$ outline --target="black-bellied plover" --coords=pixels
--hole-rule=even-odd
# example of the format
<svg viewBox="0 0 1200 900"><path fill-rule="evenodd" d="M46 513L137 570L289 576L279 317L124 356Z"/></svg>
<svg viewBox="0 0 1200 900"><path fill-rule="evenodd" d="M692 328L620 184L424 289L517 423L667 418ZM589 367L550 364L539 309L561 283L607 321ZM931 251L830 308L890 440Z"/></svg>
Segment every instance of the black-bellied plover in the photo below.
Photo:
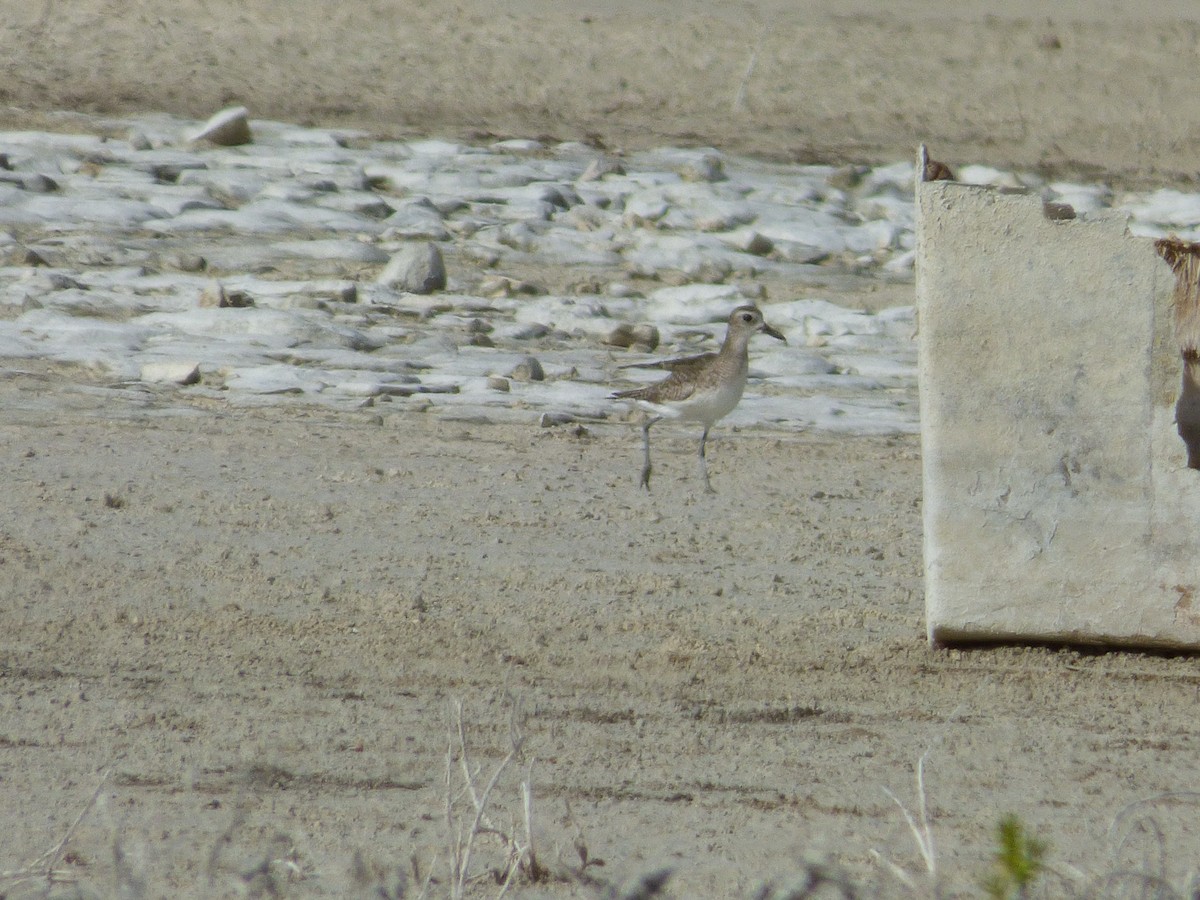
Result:
<svg viewBox="0 0 1200 900"><path fill-rule="evenodd" d="M656 368L671 371L666 379L645 387L615 392L609 398L629 400L652 414L643 425L644 460L640 484L648 490L651 472L649 433L651 427L665 417L703 423L699 446L700 469L706 492L713 492L707 472L705 447L710 428L736 407L743 394L748 374L748 345L754 334L762 332L786 343L784 335L765 322L761 311L755 305L737 307L729 316L726 337L718 352L648 363L634 364L622 368Z"/></svg>

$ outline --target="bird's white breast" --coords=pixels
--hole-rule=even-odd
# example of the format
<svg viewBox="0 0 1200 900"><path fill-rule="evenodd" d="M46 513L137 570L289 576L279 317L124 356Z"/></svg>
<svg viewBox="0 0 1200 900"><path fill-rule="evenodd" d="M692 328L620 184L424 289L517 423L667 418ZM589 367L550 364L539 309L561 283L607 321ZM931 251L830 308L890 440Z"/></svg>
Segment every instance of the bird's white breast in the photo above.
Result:
<svg viewBox="0 0 1200 900"><path fill-rule="evenodd" d="M710 426L733 410L741 400L747 381L746 372L740 372L731 377L718 381L710 386L699 387L688 399L667 404L638 401L640 406L659 415L689 421L703 422Z"/></svg>

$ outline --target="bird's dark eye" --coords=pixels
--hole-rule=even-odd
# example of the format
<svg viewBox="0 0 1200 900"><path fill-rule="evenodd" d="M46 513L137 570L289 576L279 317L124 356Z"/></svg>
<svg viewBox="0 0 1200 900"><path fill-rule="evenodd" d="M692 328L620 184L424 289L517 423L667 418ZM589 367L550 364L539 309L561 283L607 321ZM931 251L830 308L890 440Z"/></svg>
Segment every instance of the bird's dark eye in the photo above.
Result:
<svg viewBox="0 0 1200 900"><path fill-rule="evenodd" d="M749 313L743 313L742 318L743 322L747 323L751 323L753 320L753 314Z"/></svg>

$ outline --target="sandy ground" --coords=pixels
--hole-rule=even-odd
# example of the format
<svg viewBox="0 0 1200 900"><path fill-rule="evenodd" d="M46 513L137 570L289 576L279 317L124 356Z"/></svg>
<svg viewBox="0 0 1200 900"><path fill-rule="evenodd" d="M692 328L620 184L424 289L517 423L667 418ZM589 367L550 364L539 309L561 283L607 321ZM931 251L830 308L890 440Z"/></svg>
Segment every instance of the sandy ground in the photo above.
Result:
<svg viewBox="0 0 1200 900"><path fill-rule="evenodd" d="M1200 11L1188 0L1133 4L1118 0L1064 0L1049 7L1037 0L894 0L816 0L574 0L452 0L357 0L337 5L319 0L198 0L184 4L162 0L0 0L0 126L35 124L45 110L112 111L162 110L203 118L226 103L246 103L254 115L318 124L353 123L381 133L590 137L614 147L696 143L789 160L893 161L909 157L920 140L946 161L1012 164L1067 175L1098 175L1145 183L1195 179L1200 96L1193 88L1200 57Z"/></svg>
<svg viewBox="0 0 1200 900"><path fill-rule="evenodd" d="M516 883L522 896L584 897L669 866L671 897L749 897L764 880L815 872L814 861L846 870L865 896L905 895L891 860L930 893L916 845L888 789L917 814L916 767L921 757L943 895L979 896L999 816L1012 810L1050 844L1049 895L1100 896L1088 879L1130 867L1159 869L1181 890L1200 849L1192 798L1151 802L1165 791L1200 789L1193 715L1200 688L1194 659L1042 649L930 650L923 634L918 441L720 429L710 448L715 497L697 491L691 434L661 431L655 493L636 490L637 434L616 422L575 430L450 421L397 404L344 413L298 407L250 410L102 387L102 379L25 363L0 366L0 705L0 804L6 823L0 866L7 876L40 855L104 896L335 896L413 870L435 897L451 893L450 838L473 818L457 761L446 762L457 700L480 791L516 742L522 753L501 773L487 807L495 829L524 842L519 782L532 785L534 846L548 876ZM979 3L755 3L369 2L1 2L0 127L53 127L52 110L208 112L236 101L263 117L358 125L379 133L587 137L615 147L690 142L782 159L901 160L923 139L943 158L1178 187L1193 181L1200 13L1179 1L1136 12L1116 3L1010 4L1001 13ZM483 874L503 861L498 838L480 837L470 870ZM20 884L5 896L37 895L45 880ZM846 306L878 305L847 289Z"/></svg>

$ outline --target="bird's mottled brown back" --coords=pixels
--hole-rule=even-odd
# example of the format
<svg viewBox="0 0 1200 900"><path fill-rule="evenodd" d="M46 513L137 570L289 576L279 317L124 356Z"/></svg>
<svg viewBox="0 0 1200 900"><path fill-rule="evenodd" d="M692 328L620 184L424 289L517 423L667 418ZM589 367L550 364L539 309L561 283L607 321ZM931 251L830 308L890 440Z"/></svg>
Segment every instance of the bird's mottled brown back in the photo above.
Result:
<svg viewBox="0 0 1200 900"><path fill-rule="evenodd" d="M612 395L616 399L644 400L652 403L667 402L679 402L687 399L693 395L697 387L696 366L681 367L673 370L668 377L651 385L640 388L617 392ZM707 354L710 358L716 354ZM688 360L680 360L676 362L684 362Z"/></svg>

